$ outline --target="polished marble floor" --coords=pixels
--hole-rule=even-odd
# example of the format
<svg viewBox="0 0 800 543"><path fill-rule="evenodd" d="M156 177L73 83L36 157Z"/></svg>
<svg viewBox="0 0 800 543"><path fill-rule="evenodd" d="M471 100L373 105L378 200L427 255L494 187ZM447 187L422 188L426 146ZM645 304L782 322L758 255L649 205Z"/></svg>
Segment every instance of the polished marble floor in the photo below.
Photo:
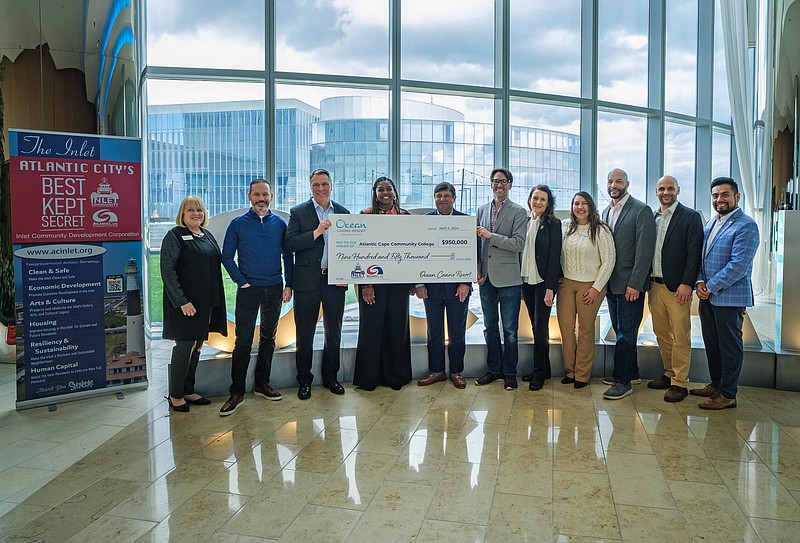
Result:
<svg viewBox="0 0 800 543"><path fill-rule="evenodd" d="M162 397L166 390L165 351L154 354L150 388L59 405L53 413L43 407L16 413L13 367L0 364L0 541L136 542L199 541L251 543L273 541L433 542L600 541L799 541L800 525L800 393L743 387L737 409L709 413L698 409L691 397L678 405L663 402L663 393L638 384L630 397L614 402L602 399L603 385L598 381L579 391L554 379L540 392L503 390L500 383L458 391L448 382L422 388L412 384L399 391L381 388L370 393L349 387L342 398L316 386L309 402L297 400L294 389L285 389L282 402L269 402L249 395L240 410L228 418L217 415L223 398L185 414L169 412Z"/></svg>

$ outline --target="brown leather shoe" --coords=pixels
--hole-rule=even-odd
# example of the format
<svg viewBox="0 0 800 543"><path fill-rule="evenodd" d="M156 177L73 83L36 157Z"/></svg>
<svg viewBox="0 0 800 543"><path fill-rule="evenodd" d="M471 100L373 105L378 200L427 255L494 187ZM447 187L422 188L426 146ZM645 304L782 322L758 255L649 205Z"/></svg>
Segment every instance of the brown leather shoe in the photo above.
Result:
<svg viewBox="0 0 800 543"><path fill-rule="evenodd" d="M233 414L244 401L244 395L240 394L232 394L229 398L223 405L220 410L220 416L228 416Z"/></svg>
<svg viewBox="0 0 800 543"><path fill-rule="evenodd" d="M726 397L721 394L716 394L698 405L701 409L714 410L719 410L729 408L735 408L737 405L736 399L731 399Z"/></svg>
<svg viewBox="0 0 800 543"><path fill-rule="evenodd" d="M671 380L667 375L663 375L655 380L648 381L647 387L651 389L666 389L670 388L671 384Z"/></svg>
<svg viewBox="0 0 800 543"><path fill-rule="evenodd" d="M688 396L688 392L687 388L683 387L675 386L671 386L664 396L664 400L668 402L680 402Z"/></svg>
<svg viewBox="0 0 800 543"><path fill-rule="evenodd" d="M254 395L262 397L266 399L274 401L281 400L282 396L281 394L268 385L263 383L261 384L255 385L253 391Z"/></svg>
<svg viewBox="0 0 800 543"><path fill-rule="evenodd" d="M476 380L476 385L480 386L489 384L499 379L503 378L503 374L497 374L492 372L488 372Z"/></svg>
<svg viewBox="0 0 800 543"><path fill-rule="evenodd" d="M450 375L450 379L454 385L458 389L466 389L466 382L460 373L454 373Z"/></svg>
<svg viewBox="0 0 800 543"><path fill-rule="evenodd" d="M445 381L447 378L445 371L438 374L434 373L430 373L425 377L418 381L418 386L427 386L439 382Z"/></svg>
<svg viewBox="0 0 800 543"><path fill-rule="evenodd" d="M689 393L696 396L707 397L711 397L718 393L718 389L709 384L704 387L699 389L693 389L689 390Z"/></svg>

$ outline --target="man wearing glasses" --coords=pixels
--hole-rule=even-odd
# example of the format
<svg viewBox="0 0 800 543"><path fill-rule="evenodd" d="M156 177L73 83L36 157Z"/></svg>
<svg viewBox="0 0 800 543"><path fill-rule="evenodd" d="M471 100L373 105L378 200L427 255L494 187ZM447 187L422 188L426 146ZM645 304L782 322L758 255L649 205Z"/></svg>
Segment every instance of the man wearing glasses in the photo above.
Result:
<svg viewBox="0 0 800 543"><path fill-rule="evenodd" d="M505 390L517 389L518 335L518 322L520 307L521 268L520 258L525 243L527 214L524 208L510 200L509 194L513 181L513 174L505 168L496 168L491 173L491 186L494 197L492 201L480 207L477 212L477 232L480 250L478 268L478 279L484 323L484 334L487 347L487 360L488 372L476 380L477 385L486 385L503 377ZM499 316L502 315L503 337L502 345L499 330Z"/></svg>

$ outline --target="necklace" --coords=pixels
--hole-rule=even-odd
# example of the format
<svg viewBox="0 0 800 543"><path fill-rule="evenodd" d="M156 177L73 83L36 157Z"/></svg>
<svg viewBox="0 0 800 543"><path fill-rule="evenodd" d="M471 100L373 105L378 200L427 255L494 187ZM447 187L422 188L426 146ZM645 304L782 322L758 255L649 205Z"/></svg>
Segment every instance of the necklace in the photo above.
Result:
<svg viewBox="0 0 800 543"><path fill-rule="evenodd" d="M203 237L204 235L204 233L202 231L196 232L190 230L191 234L195 237Z"/></svg>

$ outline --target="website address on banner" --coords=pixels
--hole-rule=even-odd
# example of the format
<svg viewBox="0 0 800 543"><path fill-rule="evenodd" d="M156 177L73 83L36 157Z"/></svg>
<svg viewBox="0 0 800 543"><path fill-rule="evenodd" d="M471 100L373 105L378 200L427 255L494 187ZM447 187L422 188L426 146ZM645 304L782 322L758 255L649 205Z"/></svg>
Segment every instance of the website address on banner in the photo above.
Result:
<svg viewBox="0 0 800 543"><path fill-rule="evenodd" d="M28 248L28 254L32 256L67 256L65 255L77 256L92 255L93 251L93 247L72 246L68 247L62 246L47 248L46 247L40 248Z"/></svg>

